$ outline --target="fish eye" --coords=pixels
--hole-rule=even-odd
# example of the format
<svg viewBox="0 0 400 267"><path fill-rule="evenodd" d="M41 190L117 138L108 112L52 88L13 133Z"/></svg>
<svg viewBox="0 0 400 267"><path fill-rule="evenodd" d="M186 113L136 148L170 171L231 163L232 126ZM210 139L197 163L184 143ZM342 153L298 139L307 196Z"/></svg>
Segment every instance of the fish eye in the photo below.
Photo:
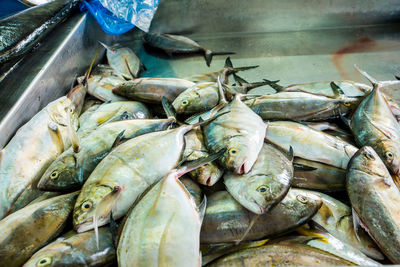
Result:
<svg viewBox="0 0 400 267"><path fill-rule="evenodd" d="M86 202L82 203L81 207L83 211L87 211L91 209L92 208L92 204L91 201L84 201Z"/></svg>
<svg viewBox="0 0 400 267"><path fill-rule="evenodd" d="M57 179L59 175L59 172L57 170L53 171L50 175L50 179Z"/></svg>
<svg viewBox="0 0 400 267"><path fill-rule="evenodd" d="M385 154L387 159L389 160L393 159L393 153L391 152L386 152L386 154Z"/></svg>
<svg viewBox="0 0 400 267"><path fill-rule="evenodd" d="M235 148L231 148L229 151L229 153L233 155L237 153L237 150Z"/></svg>
<svg viewBox="0 0 400 267"><path fill-rule="evenodd" d="M189 101L187 100L183 100L182 102L182 106L183 105L185 106L189 104Z"/></svg>
<svg viewBox="0 0 400 267"><path fill-rule="evenodd" d="M259 192L263 193L267 191L267 187L264 185L260 185L262 186L259 186L256 190Z"/></svg>
<svg viewBox="0 0 400 267"><path fill-rule="evenodd" d="M45 257L41 259L39 259L41 260L37 262L37 266L40 267L47 266L51 264L52 260L50 257Z"/></svg>
<svg viewBox="0 0 400 267"><path fill-rule="evenodd" d="M343 102L343 104L344 106L348 107L352 104L349 102Z"/></svg>
<svg viewBox="0 0 400 267"><path fill-rule="evenodd" d="M306 204L308 201L309 200L305 197L301 195L297 195L296 198L298 201L304 204Z"/></svg>

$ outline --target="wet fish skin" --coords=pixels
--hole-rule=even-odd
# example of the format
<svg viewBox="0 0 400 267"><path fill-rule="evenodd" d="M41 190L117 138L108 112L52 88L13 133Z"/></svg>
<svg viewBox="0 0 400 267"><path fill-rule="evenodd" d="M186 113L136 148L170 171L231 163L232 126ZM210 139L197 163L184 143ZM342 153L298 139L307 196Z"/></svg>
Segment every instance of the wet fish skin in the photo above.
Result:
<svg viewBox="0 0 400 267"><path fill-rule="evenodd" d="M335 167L325 164L314 161L307 160L299 158L294 158L294 174L292 186L300 188L311 189L316 190L322 192L329 192L344 191L346 182L346 171L343 169Z"/></svg>
<svg viewBox="0 0 400 267"><path fill-rule="evenodd" d="M113 93L112 90L113 88L122 83L126 81L119 77L110 75L108 76L94 75L89 77L88 82L88 93L91 95L104 102L108 102L109 101L113 102L124 101L128 101L128 99L124 97L119 96Z"/></svg>
<svg viewBox="0 0 400 267"><path fill-rule="evenodd" d="M73 205L79 192L75 192L69 194L55 197L27 206L20 210L8 216L0 221L0 229L2 234L0 237L0 254L3 266L21 266L27 260L28 260L35 251L59 234L65 225L68 217L73 208Z"/></svg>
<svg viewBox="0 0 400 267"><path fill-rule="evenodd" d="M144 69L144 67L140 60L137 56L133 51L133 50L128 47L122 47L117 44L112 46L106 46L107 51L106 54L109 65L116 71L126 78L131 79L139 77L141 73Z"/></svg>
<svg viewBox="0 0 400 267"><path fill-rule="evenodd" d="M67 118L67 114L73 106L71 100L64 96L50 103L40 111L30 120L26 124L21 127L10 141L0 152L0 177L2 182L0 185L0 219L9 213L11 209L15 209L15 205L22 207L37 197L36 188L36 184L45 170L57 156L70 146L70 138L68 133L67 126L70 123ZM78 125L77 113L72 112L72 128L76 129ZM24 165L24 168L19 167Z"/></svg>
<svg viewBox="0 0 400 267"><path fill-rule="evenodd" d="M81 140L80 152L76 153L71 148L62 153L47 169L38 183L38 188L42 190L61 191L70 191L81 186L86 180L99 163L111 150L114 146L117 139L130 139L140 135L152 132L165 130L173 123L174 119L161 119L157 120L147 119L138 119L134 120L127 120L109 123L101 126L89 134Z"/></svg>
<svg viewBox="0 0 400 267"><path fill-rule="evenodd" d="M221 266L221 267L228 266L298 266L333 266L337 265L341 266L348 265L356 265L352 263L336 256L321 250L302 244L291 242L281 242L274 244L267 244L263 246L241 250L222 257L213 262L208 266L212 267Z"/></svg>
<svg viewBox="0 0 400 267"><path fill-rule="evenodd" d="M265 138L272 143L288 151L291 145L295 156L305 159L327 164L339 168L346 169L351 156L357 151L357 148L350 144L340 139L302 124L288 121L273 121L268 123L268 127Z"/></svg>
<svg viewBox="0 0 400 267"><path fill-rule="evenodd" d="M112 91L113 93L130 99L152 104L161 104L161 100L163 96L166 97L169 102L173 102L178 95L188 88L195 85L193 82L181 79L175 78L138 78L133 80L127 81L115 87Z"/></svg>
<svg viewBox="0 0 400 267"><path fill-rule="evenodd" d="M41 249L32 256L22 267L53 266L104 266L113 263L116 258L115 250L112 241L112 235L109 229L105 227L99 228L99 247L97 249L94 230L87 232L78 234L73 231L69 232Z"/></svg>
<svg viewBox="0 0 400 267"><path fill-rule="evenodd" d="M240 100L241 95L237 94L233 101L221 108L216 114L221 114L229 110L230 112L217 118L208 125L203 127L203 133L206 145L209 150L215 153L223 148L227 149L225 153L219 160L219 164L227 170L240 174L248 173L254 164L260 151L261 151L265 135L265 131L267 126L257 114L256 114Z"/></svg>
<svg viewBox="0 0 400 267"><path fill-rule="evenodd" d="M201 203L202 199L202 191L199 185L194 181L186 175L185 175L180 178L180 182L184 185L186 189L190 194L197 207L199 207Z"/></svg>
<svg viewBox="0 0 400 267"><path fill-rule="evenodd" d="M367 233L359 228L356 234L353 220L351 207L323 193L319 193L323 203L320 209L312 219L312 222L314 222L321 226L333 236L357 249L369 257L378 260L383 260L384 257L375 244L373 240L369 237ZM309 192L315 192L314 190Z"/></svg>
<svg viewBox="0 0 400 267"><path fill-rule="evenodd" d="M267 212L284 198L290 187L293 176L293 166L291 161L281 152L270 144L264 144L256 162L248 173L243 175L239 175L231 172L225 173L224 178L224 182L227 190L232 196L237 201L243 206L252 212L258 214L262 214Z"/></svg>
<svg viewBox="0 0 400 267"><path fill-rule="evenodd" d="M352 158L348 168L346 188L353 208L367 229L369 234L374 240L384 254L394 263L400 263L400 212L398 206L400 199L400 193L393 181L390 174L385 165L376 152L371 147L365 146L360 149Z"/></svg>
<svg viewBox="0 0 400 267"><path fill-rule="evenodd" d="M268 212L259 216L246 236L243 236L248 228L251 222L257 215L251 212L242 206L226 191L220 191L208 196L208 203L202 227L201 236L201 243L214 243L235 242L243 239L243 241L250 240L255 240L271 236L275 236L289 232L309 220L318 210L322 203L320 197L316 194L311 194L300 189L290 189L284 199Z"/></svg>

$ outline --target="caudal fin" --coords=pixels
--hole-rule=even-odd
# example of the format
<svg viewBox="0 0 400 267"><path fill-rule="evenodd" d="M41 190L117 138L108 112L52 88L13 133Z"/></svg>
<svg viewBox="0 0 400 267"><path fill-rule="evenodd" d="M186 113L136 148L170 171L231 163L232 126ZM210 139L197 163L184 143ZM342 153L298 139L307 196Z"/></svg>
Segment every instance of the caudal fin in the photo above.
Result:
<svg viewBox="0 0 400 267"><path fill-rule="evenodd" d="M206 49L205 48L205 52L204 56L206 61L207 66L210 67L211 62L214 55L231 55L236 53L234 52L214 52L210 50Z"/></svg>

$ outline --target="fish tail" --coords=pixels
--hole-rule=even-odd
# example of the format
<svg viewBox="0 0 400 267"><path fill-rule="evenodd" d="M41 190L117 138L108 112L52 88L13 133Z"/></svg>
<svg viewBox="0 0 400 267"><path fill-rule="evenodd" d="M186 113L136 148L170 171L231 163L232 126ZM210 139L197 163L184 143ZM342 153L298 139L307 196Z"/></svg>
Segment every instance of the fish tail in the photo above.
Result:
<svg viewBox="0 0 400 267"><path fill-rule="evenodd" d="M363 76L372 84L374 89L379 89L379 88L391 85L395 85L400 84L400 80L396 76L394 77L398 80L379 81L374 78L366 72L358 67L355 63L354 65L355 69Z"/></svg>
<svg viewBox="0 0 400 267"><path fill-rule="evenodd" d="M278 92L280 92L284 91L284 87L276 83L280 82L280 80L272 81L267 79L263 79L267 84L268 85L274 89Z"/></svg>
<svg viewBox="0 0 400 267"><path fill-rule="evenodd" d="M224 69L225 68L233 69L233 65L231 60L230 57L227 57L225 61Z"/></svg>
<svg viewBox="0 0 400 267"><path fill-rule="evenodd" d="M334 82L332 81L330 84L330 86L332 89L334 93L335 97L339 97L345 95L345 94L341 88Z"/></svg>
<svg viewBox="0 0 400 267"><path fill-rule="evenodd" d="M244 85L251 84L245 80L241 77L239 76L235 73L233 73L234 80L240 85Z"/></svg>
<svg viewBox="0 0 400 267"><path fill-rule="evenodd" d="M205 52L204 56L206 61L207 66L210 67L211 62L214 55L227 55L236 54L233 52L214 52L210 50L206 49L205 48Z"/></svg>
<svg viewBox="0 0 400 267"><path fill-rule="evenodd" d="M205 157L195 160L187 162L177 169L177 177L180 177L187 173L196 169L219 158L220 157L225 153L226 149L227 148L224 148L220 150L216 153L208 155L210 156Z"/></svg>

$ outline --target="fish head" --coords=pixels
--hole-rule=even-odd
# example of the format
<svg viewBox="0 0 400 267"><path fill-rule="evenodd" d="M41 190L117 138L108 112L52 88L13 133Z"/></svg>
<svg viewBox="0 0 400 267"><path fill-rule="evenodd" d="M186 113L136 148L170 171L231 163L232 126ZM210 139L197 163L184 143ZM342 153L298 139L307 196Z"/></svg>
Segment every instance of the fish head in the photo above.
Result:
<svg viewBox="0 0 400 267"><path fill-rule="evenodd" d="M391 173L396 174L400 174L400 143L396 140L386 139L376 144L375 148L377 153L380 155L382 160L385 164Z"/></svg>
<svg viewBox="0 0 400 267"><path fill-rule="evenodd" d="M259 154L254 151L260 152L260 149L256 147L254 143L248 143L246 139L239 136L236 138L231 138L226 151L220 159L221 164L229 170L237 174L244 174L248 173L256 161Z"/></svg>
<svg viewBox="0 0 400 267"><path fill-rule="evenodd" d="M194 92L190 91L184 91L174 100L172 104L175 109L177 114L187 114L196 113L197 110L201 110L201 106L199 105L200 101L200 98Z"/></svg>
<svg viewBox="0 0 400 267"><path fill-rule="evenodd" d="M298 211L302 211L303 212L308 213L308 211L312 210L316 213L322 205L322 200L320 195L316 192L308 191L300 189L290 189L289 192L286 197L293 198L296 200L293 205L293 209Z"/></svg>
<svg viewBox="0 0 400 267"><path fill-rule="evenodd" d="M190 172L190 176L194 178L201 184L209 186L213 186L222 176L223 174L223 170L217 166L214 162L212 162L204 165Z"/></svg>
<svg viewBox="0 0 400 267"><path fill-rule="evenodd" d="M101 201L113 190L111 187L99 184L92 184L86 187L83 187L81 192L79 195L74 207L73 214L73 223L75 230L79 233L84 232L90 230L94 228L94 215L98 218L97 224L99 227L109 222L110 210L106 210L102 211L97 209Z"/></svg>
<svg viewBox="0 0 400 267"><path fill-rule="evenodd" d="M372 147L364 146L357 151L353 156L348 164L348 168L371 174L376 174L376 177L385 177L388 171L386 167L383 163L376 151ZM375 177L374 175L370 177Z"/></svg>
<svg viewBox="0 0 400 267"><path fill-rule="evenodd" d="M62 155L58 158L50 165L42 176L37 186L40 190L59 191L64 191L68 190L73 189L80 186L81 184L76 164L76 159L72 153L68 153L67 155Z"/></svg>
<svg viewBox="0 0 400 267"><path fill-rule="evenodd" d="M26 267L41 267L60 266L67 265L73 263L81 263L85 265L85 262L80 262L80 259L84 259L83 257L79 257L76 253L80 254L78 251L74 251L68 243L65 243L61 240L57 240L57 241L46 247L40 250L31 257L23 266Z"/></svg>
<svg viewBox="0 0 400 267"><path fill-rule="evenodd" d="M340 109L341 114L345 114L356 109L356 108L360 103L363 98L359 97L352 97L344 96L343 98L339 100L340 105L339 109Z"/></svg>

